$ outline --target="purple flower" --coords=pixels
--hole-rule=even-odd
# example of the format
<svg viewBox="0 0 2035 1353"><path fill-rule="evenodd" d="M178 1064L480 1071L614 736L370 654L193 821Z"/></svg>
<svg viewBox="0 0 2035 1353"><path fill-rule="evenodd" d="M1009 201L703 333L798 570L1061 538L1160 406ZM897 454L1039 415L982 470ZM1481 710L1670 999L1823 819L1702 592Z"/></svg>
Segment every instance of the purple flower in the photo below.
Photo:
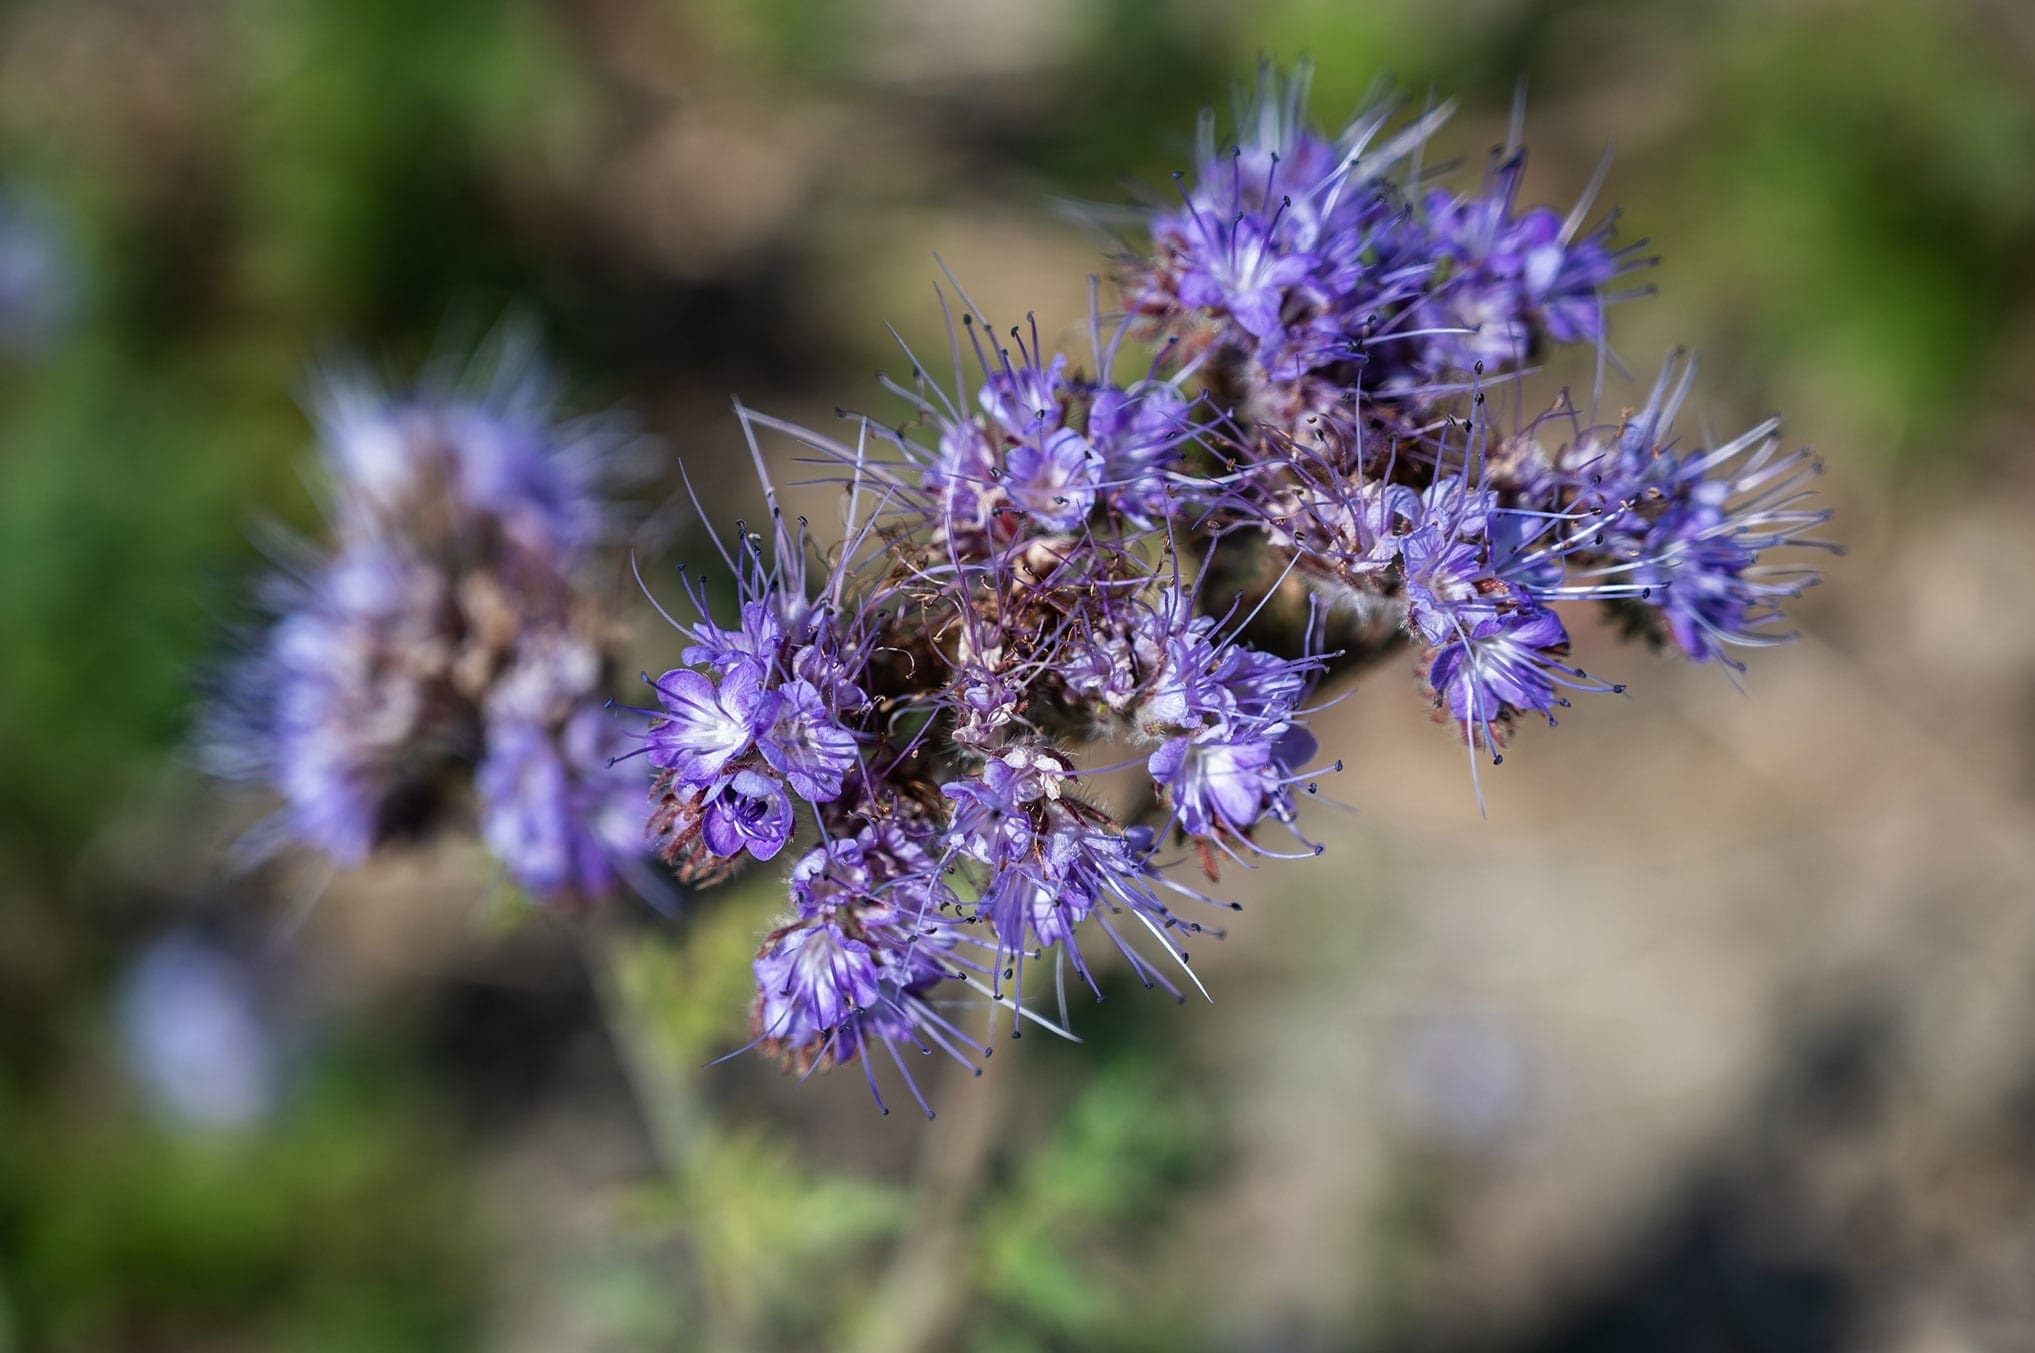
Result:
<svg viewBox="0 0 2035 1353"><path fill-rule="evenodd" d="M868 824L852 837L837 837L807 853L793 866L788 883L796 911L803 916L826 916L847 905L855 908L860 927L881 929L903 947L939 914L958 904L953 893L941 880L941 863L934 854L930 831L915 821L892 821Z"/></svg>
<svg viewBox="0 0 2035 1353"><path fill-rule="evenodd" d="M1461 198L1439 191L1427 196L1424 225L1435 257L1444 265L1446 277L1425 314L1429 327L1463 331L1434 333L1427 341L1427 361L1441 371L1467 372L1479 363L1494 372L1520 367L1543 336L1558 342L1596 341L1602 337L1602 307L1619 297L1607 295L1604 288L1636 264L1629 252L1610 248L1611 225L1580 234L1587 198L1566 220L1546 207L1514 215L1525 158L1515 151L1503 160L1480 196Z"/></svg>
<svg viewBox="0 0 2035 1353"><path fill-rule="evenodd" d="M812 802L825 802L840 794L843 775L856 763L855 737L835 723L828 704L813 684L800 678L778 688L760 708L768 711L767 722L757 734L758 746L768 764L785 775L798 795Z"/></svg>
<svg viewBox="0 0 2035 1353"><path fill-rule="evenodd" d="M1283 724L1295 718L1297 706L1308 695L1323 667L1319 658L1285 658L1233 642L1225 645L1217 661L1217 676L1231 698L1225 722L1262 727Z"/></svg>
<svg viewBox="0 0 2035 1353"><path fill-rule="evenodd" d="M920 1106L931 1114L896 1045L909 1044L920 1054L940 1049L964 1064L983 1050L926 999L934 987L965 980L972 965L956 956L958 937L949 912L956 899L939 880L940 869L912 822L867 825L854 836L836 838L803 855L790 872L795 915L766 940L753 965L758 989L752 1025L758 1041L799 1068L863 1061L879 1106L883 1103L865 1056L873 1045L885 1048Z"/></svg>
<svg viewBox="0 0 2035 1353"><path fill-rule="evenodd" d="M1466 630L1478 615L1488 615L1494 605L1493 592L1499 592L1498 600L1512 599L1490 572L1486 545L1447 534L1442 528L1426 525L1406 537L1402 545L1410 624L1430 643L1440 644Z"/></svg>
<svg viewBox="0 0 2035 1353"><path fill-rule="evenodd" d="M951 735L957 742L986 749L1000 741L1012 726L1020 721L1026 693L1022 685L983 663L971 662L963 665L953 683L956 722Z"/></svg>
<svg viewBox="0 0 2035 1353"><path fill-rule="evenodd" d="M1511 713L1528 710L1552 717L1554 707L1568 703L1557 694L1558 687L1572 685L1579 674L1558 660L1567 651L1568 635L1559 618L1550 610L1528 605L1488 615L1458 638L1439 647L1430 665L1429 682L1454 718L1482 728Z"/></svg>
<svg viewBox="0 0 2035 1353"><path fill-rule="evenodd" d="M977 776L951 780L941 786L941 792L954 802L951 832L959 846L975 859L996 868L1018 865L1031 850L1037 838L1031 805L1057 802L1070 768L1058 753L1021 743L988 760Z"/></svg>
<svg viewBox="0 0 2035 1353"><path fill-rule="evenodd" d="M1421 491L1418 517L1423 523L1456 538L1474 540L1486 537L1499 510L1498 496L1490 489L1471 484L1465 475L1444 475Z"/></svg>
<svg viewBox="0 0 2035 1353"><path fill-rule="evenodd" d="M748 747L774 711L775 700L763 691L763 673L754 661L740 659L727 668L718 686L707 676L689 669L672 669L656 682L656 689L663 716L653 723L645 739L650 764L676 772L683 781L702 782L712 779Z"/></svg>
<svg viewBox="0 0 2035 1353"><path fill-rule="evenodd" d="M318 402L324 452L339 494L338 523L347 532L393 532L418 540L487 548L491 536L511 549L534 554L555 568L570 568L606 531L608 511L601 494L604 484L631 476L632 432L616 419L563 421L556 413L552 382L528 336L512 331L498 338L466 374L426 382L411 392L393 394L357 374L328 380Z"/></svg>
<svg viewBox="0 0 2035 1353"><path fill-rule="evenodd" d="M283 798L279 834L322 851L343 865L357 865L386 840L420 830L438 815L437 781L461 750L463 731L438 716L452 651L448 588L441 574L423 562L381 549L356 548L305 578L276 588L281 612L255 654L230 675L224 701L214 712L212 760L221 774L270 784Z"/></svg>
<svg viewBox="0 0 2035 1353"><path fill-rule="evenodd" d="M1154 780L1165 788L1180 827L1192 836L1247 833L1263 813L1269 791L1280 782L1272 744L1261 738L1247 736L1234 739L1208 736L1174 738L1151 755L1147 766Z"/></svg>
<svg viewBox="0 0 2035 1353"><path fill-rule="evenodd" d="M745 852L759 861L773 858L789 840L793 826L793 810L783 785L772 777L748 768L715 781L706 791L702 821L702 839L713 854L726 857Z"/></svg>
<svg viewBox="0 0 2035 1353"><path fill-rule="evenodd" d="M1058 753L1037 744L1018 744L987 761L978 775L948 781L941 790L954 804L948 851L977 883L972 918L986 923L995 941L991 997L1022 1012L1025 964L1035 950L1060 946L1078 975L1093 988L1094 980L1075 938L1078 927L1093 919L1144 982L1180 994L1164 973L1130 946L1109 917L1127 918L1162 942L1185 965L1175 936L1200 932L1200 925L1177 918L1157 896L1165 883L1153 862L1154 838L1148 828L1125 828L1068 792L1069 766Z"/></svg>
<svg viewBox="0 0 2035 1353"><path fill-rule="evenodd" d="M1085 438L1065 427L1035 436L1011 449L1006 458L1004 485L1011 500L1043 528L1052 531L1073 531L1086 519L1094 505L1101 476L1101 459Z"/></svg>
<svg viewBox="0 0 2035 1353"><path fill-rule="evenodd" d="M1282 215L1241 212L1220 224L1197 210L1192 216L1194 234L1200 236L1190 264L1180 269L1177 285L1180 304L1228 314L1245 333L1261 340L1277 332L1289 291L1308 281L1317 263L1308 253L1289 253L1277 236Z"/></svg>
<svg viewBox="0 0 2035 1353"><path fill-rule="evenodd" d="M1303 67L1284 80L1267 65L1250 102L1241 109L1232 146L1217 145L1212 119L1204 118L1192 175L1180 175L1181 206L1152 212L1150 257L1133 262L1124 285L1129 312L1149 318L1180 343L1179 358L1193 362L1213 349L1245 421L1288 425L1302 413L1325 411L1354 380L1375 326L1392 323L1420 294L1434 268L1433 254L1403 245L1405 211L1385 179L1414 153L1447 114L1442 109L1387 135L1394 110L1386 105L1363 112L1335 137L1323 136L1303 122L1309 72Z"/></svg>
<svg viewBox="0 0 2035 1353"><path fill-rule="evenodd" d="M836 715L844 715L862 708L867 702L867 696L857 682L862 673L865 654L844 655L831 640L817 639L794 650L791 662L791 674L817 692L824 707Z"/></svg>
<svg viewBox="0 0 2035 1353"><path fill-rule="evenodd" d="M741 624L736 630L722 630L703 619L691 629L697 640L682 651L682 659L686 664L725 669L744 661L763 668L775 660L784 637L784 626L767 601L746 602L741 608Z"/></svg>
<svg viewBox="0 0 2035 1353"><path fill-rule="evenodd" d="M950 422L942 428L936 454L922 473L923 487L939 506L938 519L943 534L979 533L989 528L991 509L1002 499L998 484L1001 474L996 448L987 431L973 419Z"/></svg>
<svg viewBox="0 0 2035 1353"><path fill-rule="evenodd" d="M1020 328L1011 330L1015 348L986 348L987 322L965 311L959 328L974 348L981 379L972 396L964 379L952 393L926 385L922 374L913 390L887 381L888 389L913 401L919 421L937 432L929 446L908 431L864 422L864 436L893 444L909 463L901 479L917 487L899 506L915 515L925 535L970 564L1040 538L1089 528L1113 546L1160 526L1176 491L1192 482L1173 471L1197 431L1186 396L1157 372L1128 388L1072 373L1066 355L1041 353L1035 324L1028 342ZM1123 321L1105 341L1099 309L1091 315L1095 372L1109 372L1130 324ZM846 466L863 463L861 451L802 434Z"/></svg>
<svg viewBox="0 0 2035 1353"><path fill-rule="evenodd" d="M821 920L788 927L755 961L754 970L762 1000L760 1023L769 1037L804 1045L829 1034L845 1019L876 1002L879 993L877 964L867 943L848 937L834 922Z"/></svg>
<svg viewBox="0 0 2035 1353"><path fill-rule="evenodd" d="M352 866L390 843L437 827L468 785L478 799L480 836L508 871L535 894L596 897L611 890L621 864L643 851L643 785L608 768L618 732L601 711L609 660L599 608L578 573L607 516L597 490L622 445L611 424L567 424L556 419L545 383L515 339L504 339L476 378L428 382L399 399L357 380L331 382L322 401L324 452L334 498L329 549L301 546L306 562L269 589L274 615L251 658L242 663L212 721L214 762L223 773L268 784L284 799L270 842L295 841Z"/></svg>
<svg viewBox="0 0 2035 1353"><path fill-rule="evenodd" d="M1171 730L1196 727L1225 718L1232 708L1232 691L1221 679L1223 663L1212 635L1214 619L1190 614L1185 597L1171 604L1145 613L1129 647L1139 670L1149 674L1130 711L1134 728L1148 736L1160 736Z"/></svg>
<svg viewBox="0 0 2035 1353"><path fill-rule="evenodd" d="M641 735L644 758L661 771L650 788L649 833L682 882L699 885L727 876L737 855L767 860L782 850L794 829L793 795L815 807L838 799L858 767L860 733L849 724L868 703L861 684L876 636L875 606L859 595L852 606L836 605L848 593L852 551L839 553L830 576L813 579L806 574L811 557L802 518L794 530L772 506L769 536L743 528L727 560L736 573L740 628L727 630L709 619L703 582L680 571L683 587L700 618L690 625L672 624L689 640L684 657L711 661L712 671L675 668L656 681L658 705L635 712L649 721Z"/></svg>
<svg viewBox="0 0 2035 1353"><path fill-rule="evenodd" d="M1193 837L1223 831L1241 835L1272 806L1290 818L1283 787L1313 746L1295 726L1296 710L1321 668L1316 658L1285 659L1218 637L1214 618L1193 614L1191 598L1168 587L1156 604L1134 608L1130 624L1081 643L1062 670L1076 690L1097 697L1142 737L1167 740L1148 761L1148 769L1175 809L1175 824Z"/></svg>
<svg viewBox="0 0 2035 1353"><path fill-rule="evenodd" d="M1099 387L1093 394L1086 434L1101 458L1101 486L1106 501L1135 527L1149 528L1164 520L1170 506L1169 489L1193 485L1193 481L1175 474L1173 467L1184 458L1184 445L1195 435L1188 402L1173 383L1150 379L1127 390L1111 385Z"/></svg>
<svg viewBox="0 0 2035 1353"><path fill-rule="evenodd" d="M1031 352L1017 365L1006 364L986 375L978 398L983 411L991 417L1006 437L1022 441L1048 436L1061 426L1063 403L1072 393L1065 356L1056 354L1044 367L1029 359L1036 355L1036 335Z"/></svg>
<svg viewBox="0 0 2035 1353"><path fill-rule="evenodd" d="M1751 633L1747 622L1757 610L1767 612L1779 598L1799 595L1802 584L1796 581L1769 591L1750 575L1759 556L1733 541L1720 511L1686 508L1664 515L1648 535L1642 548L1645 558L1635 577L1646 584L1674 642L1693 660L1705 661L1725 655L1721 646Z"/></svg>
<svg viewBox="0 0 2035 1353"><path fill-rule="evenodd" d="M1253 496L1236 500L1242 512L1265 521L1267 534L1276 545L1293 552L1304 575L1348 602L1364 605L1388 588L1405 540L1426 515L1419 492L1410 487L1346 472L1338 457L1295 447L1267 502Z"/></svg>
<svg viewBox="0 0 2035 1353"><path fill-rule="evenodd" d="M1091 899L1063 885L1081 846L1080 828L1061 803L1069 766L1055 752L1020 744L987 761L979 776L947 782L941 791L955 802L952 831L955 847L987 871L986 883L975 914L988 922L999 944L999 956L1023 950L1042 918L1050 928L1068 929L1086 915ZM1055 908L1074 908L1073 915L1054 919Z"/></svg>

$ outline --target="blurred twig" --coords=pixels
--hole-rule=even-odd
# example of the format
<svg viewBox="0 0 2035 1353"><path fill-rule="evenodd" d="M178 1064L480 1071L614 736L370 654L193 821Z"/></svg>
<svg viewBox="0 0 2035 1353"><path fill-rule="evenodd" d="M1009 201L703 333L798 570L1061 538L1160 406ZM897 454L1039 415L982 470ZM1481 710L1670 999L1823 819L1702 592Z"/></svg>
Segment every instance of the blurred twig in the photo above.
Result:
<svg viewBox="0 0 2035 1353"><path fill-rule="evenodd" d="M955 1095L956 1109L926 1128L914 1174L912 1194L919 1203L913 1225L862 1307L847 1347L860 1353L909 1353L940 1347L959 1306L971 1298L972 1285L954 1274L955 1255L965 1253L964 1227L974 1183L983 1178L1007 1076L985 1076Z"/></svg>
<svg viewBox="0 0 2035 1353"><path fill-rule="evenodd" d="M654 1151L666 1176L681 1172L699 1144L705 1125L692 1068L660 1052L648 1031L650 1022L632 1005L622 977L618 947L623 939L612 918L598 914L589 917L580 929L580 949L605 1024L642 1115Z"/></svg>

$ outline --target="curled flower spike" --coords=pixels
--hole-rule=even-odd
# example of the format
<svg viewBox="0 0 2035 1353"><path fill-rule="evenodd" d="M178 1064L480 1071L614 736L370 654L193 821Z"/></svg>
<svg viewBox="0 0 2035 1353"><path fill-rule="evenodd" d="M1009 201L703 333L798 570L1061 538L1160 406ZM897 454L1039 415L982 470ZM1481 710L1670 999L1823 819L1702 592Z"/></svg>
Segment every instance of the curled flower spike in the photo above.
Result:
<svg viewBox="0 0 2035 1353"><path fill-rule="evenodd" d="M1744 668L1731 649L1767 646L1793 637L1783 626L1782 605L1818 581L1813 568L1761 561L1768 553L1790 547L1832 551L1836 546L1813 535L1830 518L1827 510L1809 506L1821 465L1806 449L1783 454L1776 417L1712 449L1680 446L1671 426L1695 376L1695 361L1670 356L1645 407L1618 429L1585 435L1564 459L1568 492L1594 516L1577 534L1602 574L1624 578L1627 587L1606 601L1654 635L1664 637L1695 661L1715 661L1736 672Z"/></svg>

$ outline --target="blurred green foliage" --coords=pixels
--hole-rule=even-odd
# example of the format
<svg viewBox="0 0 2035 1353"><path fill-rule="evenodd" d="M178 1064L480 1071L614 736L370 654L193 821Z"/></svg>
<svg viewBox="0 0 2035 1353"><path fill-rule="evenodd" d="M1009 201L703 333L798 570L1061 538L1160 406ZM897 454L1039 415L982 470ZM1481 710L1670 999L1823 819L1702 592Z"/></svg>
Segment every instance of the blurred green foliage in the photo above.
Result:
<svg viewBox="0 0 2035 1353"><path fill-rule="evenodd" d="M753 948L754 928L724 918L755 914L739 899L727 912L707 916L684 945L653 937L624 939L613 950L633 1029L652 1031L654 1056L637 1064L643 1101L675 1100L671 1114L652 1112L670 1176L635 1193L628 1215L646 1271L690 1274L685 1284L610 1282L610 1293L658 1291L649 1307L618 1295L614 1318L654 1346L719 1351L837 1346L871 1347L964 1347L996 1353L1062 1348L1103 1349L1178 1346L1192 1324L1165 1282L1166 1217L1206 1179L1223 1154L1224 1119L1183 1077L1167 1035L1167 1012L1129 988L1092 1012L1077 1068L1022 1111L994 1098L971 1107L957 1101L997 1093L991 1082L949 1084L932 1131L959 1135L960 1144L924 1139L925 1160L905 1182L812 1164L784 1131L754 1121L731 1129L700 1115L703 1084L691 1061L662 1056L683 1047L724 1046L728 1032L700 1041L699 1008L745 1008L749 984L733 983L722 1006L681 982L696 955L725 949L737 933ZM874 1114L853 1069L829 1092L832 1113ZM949 1178L941 1164L955 1151L972 1159L966 1178ZM885 1097L905 1100L903 1088L885 1074ZM645 981L659 967L678 980Z"/></svg>
<svg viewBox="0 0 2035 1353"><path fill-rule="evenodd" d="M756 1126L732 1134L708 1128L692 1141L669 1181L638 1194L632 1220L645 1240L672 1242L662 1250L664 1266L683 1255L697 1278L693 1300L667 1287L674 1323L694 1331L684 1346L718 1349L802 1347L823 1339L867 1280L872 1258L910 1222L911 1201L904 1189L809 1167L791 1147Z"/></svg>
<svg viewBox="0 0 2035 1353"><path fill-rule="evenodd" d="M1729 359L1750 371L1802 368L1824 403L1846 406L1848 425L1862 431L1857 454L1908 460L1913 470L1954 471L1971 465L1972 448L1944 435L1940 411L1968 406L1998 376L2001 347L2035 286L2035 107L2028 69L1985 42L1978 26L1966 29L1925 8L1890 4L1871 11L1871 23L1814 14L1775 17L1760 41L1716 46L1697 67L1701 103L1713 114L1684 128L1665 147L1667 164L1641 167L1643 192L1661 184L1698 228L1661 232L1671 265L1663 284L1691 286L1709 324L1736 347ZM1648 218L1665 223L1679 218L1649 209Z"/></svg>
<svg viewBox="0 0 2035 1353"><path fill-rule="evenodd" d="M240 279L249 296L278 318L359 338L414 344L443 325L448 300L496 304L523 299L543 276L543 257L516 229L507 207L519 184L542 181L552 166L588 150L592 74L575 56L572 36L542 5L449 0L424 6L388 0L342 4L297 0L264 10L262 21L245 25L232 153L245 251Z"/></svg>
<svg viewBox="0 0 2035 1353"><path fill-rule="evenodd" d="M1139 1042L1113 1050L1046 1137L978 1207L973 1288L988 1296L992 1310L970 1345L989 1353L1068 1347L1088 1349L1178 1347L1187 1341L1193 1322L1162 1287L1164 1266L1153 1263L1154 1227L1167 1213L1170 1203L1205 1178L1221 1140L1218 1116L1184 1092L1163 1048Z"/></svg>
<svg viewBox="0 0 2035 1353"><path fill-rule="evenodd" d="M373 1059L334 1056L280 1115L258 1132L193 1136L145 1116L122 1095L101 1103L37 1102L0 1092L0 1283L20 1347L86 1351L128 1347L207 1346L214 1340L252 1337L262 1348L323 1353L460 1347L477 1331L482 1255L452 1138L429 1116L429 1096Z"/></svg>

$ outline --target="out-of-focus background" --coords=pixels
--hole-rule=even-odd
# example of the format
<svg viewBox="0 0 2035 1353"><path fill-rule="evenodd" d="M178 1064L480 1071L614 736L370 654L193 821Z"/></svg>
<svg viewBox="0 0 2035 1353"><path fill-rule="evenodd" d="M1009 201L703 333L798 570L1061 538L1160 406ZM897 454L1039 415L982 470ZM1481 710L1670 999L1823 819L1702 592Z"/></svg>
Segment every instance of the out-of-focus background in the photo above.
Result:
<svg viewBox="0 0 2035 1353"><path fill-rule="evenodd" d="M2035 10L2018 0L1840 2L907 0L21 0L0 15L0 1350L797 1349L1913 1350L2035 1349L2035 322ZM1077 1013L1083 1045L1026 1039L978 1081L933 1077L940 1120L877 1116L853 1073L795 1086L758 1060L698 1068L744 1040L749 956L775 905L769 872L698 901L685 922L534 914L456 841L331 881L306 863L235 874L226 850L252 810L207 788L187 751L195 671L218 659L259 563L255 523L316 524L301 393L316 361L354 351L403 371L515 314L543 330L583 407L632 406L732 516L755 504L728 397L807 421L878 403L874 371L901 366L883 326L934 336L936 252L989 312L1069 330L1101 247L1056 201L1120 201L1183 162L1194 119L1265 53L1316 60L1315 114L1339 119L1380 80L1464 101L1439 143L1475 173L1525 80L1533 196L1566 207L1615 142L1606 196L1664 254L1659 297L1614 311L1613 346L1642 378L1676 342L1705 351L1698 406L1726 434L1777 408L1825 455L1846 556L1802 609L1803 642L1755 659L1746 687L1584 635L1584 664L1633 684L1519 740L1477 811L1458 748L1426 722L1410 671L1382 668L1320 730L1348 760L1326 860L1260 871L1228 941L1195 954L1217 1003L1178 1009L1133 988ZM674 646L640 613L640 665L668 665Z"/></svg>

